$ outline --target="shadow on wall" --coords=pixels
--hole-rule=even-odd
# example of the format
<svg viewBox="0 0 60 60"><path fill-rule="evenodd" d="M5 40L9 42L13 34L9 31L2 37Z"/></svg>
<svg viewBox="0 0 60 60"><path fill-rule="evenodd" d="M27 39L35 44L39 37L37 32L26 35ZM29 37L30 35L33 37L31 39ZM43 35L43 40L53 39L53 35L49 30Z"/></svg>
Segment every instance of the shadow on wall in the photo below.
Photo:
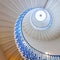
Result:
<svg viewBox="0 0 60 60"><path fill-rule="evenodd" d="M0 60L7 60L4 54L1 50L0 48Z"/></svg>

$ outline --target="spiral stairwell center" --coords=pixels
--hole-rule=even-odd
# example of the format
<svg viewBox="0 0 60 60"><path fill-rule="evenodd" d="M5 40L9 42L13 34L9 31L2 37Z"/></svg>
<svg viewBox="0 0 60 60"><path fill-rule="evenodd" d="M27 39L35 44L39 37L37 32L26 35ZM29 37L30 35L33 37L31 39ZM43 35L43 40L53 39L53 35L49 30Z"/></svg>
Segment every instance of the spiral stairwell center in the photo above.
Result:
<svg viewBox="0 0 60 60"><path fill-rule="evenodd" d="M3 57L7 60L60 60L60 46L59 48L60 44L60 0L0 0L0 48L2 53L1 53L2 55L0 56L5 56ZM1 60L5 60L3 59L1 58Z"/></svg>

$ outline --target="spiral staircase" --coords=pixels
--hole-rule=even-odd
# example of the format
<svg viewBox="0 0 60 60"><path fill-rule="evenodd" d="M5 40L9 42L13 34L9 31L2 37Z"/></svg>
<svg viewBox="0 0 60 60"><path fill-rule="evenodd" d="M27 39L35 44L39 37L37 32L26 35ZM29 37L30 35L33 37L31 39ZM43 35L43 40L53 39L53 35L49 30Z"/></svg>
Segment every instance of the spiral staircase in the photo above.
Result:
<svg viewBox="0 0 60 60"><path fill-rule="evenodd" d="M0 0L0 60L60 60L60 47L59 46L60 46L60 43L59 42L60 42L60 25L59 24L60 24L59 18L60 19L60 14L59 13L60 13L60 1L59 0ZM52 19L53 20L53 23L52 24L54 25L48 31L41 31L39 32L39 30L37 31L37 30L35 30L31 26L30 24L28 25L29 21L26 20L30 18L28 18L29 17L29 14L27 14L27 16L26 16L27 17L27 19L25 17L24 20L23 20L23 17L26 15L26 13L28 13L31 10L35 8L43 7L44 9L47 9L49 12L53 12L51 14L53 18ZM45 49L46 47L44 47L44 49L41 48L40 51L39 48L37 47L38 45L35 44L39 44L38 42L36 42L34 43L34 46L33 46L33 43L31 43L31 40L34 42L34 39L36 41L35 39L37 39L38 41L41 42L40 44L41 44L41 46L38 46L41 47L42 46L42 42L44 41L46 46L46 42L49 42L47 45L48 45L47 48L51 49L49 51L51 52L51 54L46 54L45 51L48 51L48 49ZM18 36L18 34L22 34L22 31L23 31L24 36L22 35L21 36ZM16 46L18 44L19 40L21 40L20 42L20 45L19 46ZM27 46L25 46L22 44L21 43L24 42L25 45L26 45L26 43L27 43ZM27 41L25 41L24 37L26 37ZM20 20L20 17L22 17L22 19L23 21ZM27 46L29 47L29 50L28 49L26 49ZM22 26L21 26L20 21L22 22ZM54 44L53 43L50 43L51 41L54 42ZM19 30L22 27L22 31L21 30ZM37 49L35 49L35 47L37 47ZM39 37L40 34L41 38ZM33 33L30 32L33 31ZM14 34L16 34L15 37ZM18 38L21 37L21 39ZM39 39L42 39L39 41ZM27 43L27 42L30 42L30 43ZM19 46L20 46L20 49L19 49ZM26 35L26 33L28 34ZM23 39L22 41L21 39ZM49 46L51 47L49 48ZM29 50L31 50L30 52ZM35 53L33 53L34 51ZM31 8L33 8L31 9ZM16 31L14 32L14 31ZM19 33L17 34L17 33ZM32 37L30 38L30 37ZM14 39L14 38L16 38ZM16 42L16 41L18 41ZM55 48L53 49L53 48ZM18 51L18 50L20 50ZM28 16L28 17L27 16ZM16 24L15 23L16 23ZM15 29L15 30L14 30ZM21 32L20 32L21 31ZM32 39L31 39L32 38ZM16 40L15 39L16 39ZM29 40L30 40L30 41ZM57 43L57 44L56 44ZM24 46L24 47L23 47ZM34 47L34 48L33 47ZM45 49L45 50L44 49ZM56 50L55 50L56 49ZM39 51L38 50L39 50ZM50 51L51 50L51 51Z"/></svg>

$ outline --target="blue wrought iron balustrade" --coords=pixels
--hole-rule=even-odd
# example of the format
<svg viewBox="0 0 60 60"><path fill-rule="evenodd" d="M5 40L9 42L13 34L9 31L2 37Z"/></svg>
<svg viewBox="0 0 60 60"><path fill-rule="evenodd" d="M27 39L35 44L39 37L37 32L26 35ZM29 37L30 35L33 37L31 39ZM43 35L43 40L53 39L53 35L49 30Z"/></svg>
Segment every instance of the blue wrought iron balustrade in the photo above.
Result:
<svg viewBox="0 0 60 60"><path fill-rule="evenodd" d="M60 55L48 55L42 52L37 50L30 45L26 40L22 32L22 21L24 17L26 14L27 13L32 9L29 9L27 10L20 15L16 22L14 29L14 36L16 44L18 48L19 52L23 53L22 54L26 59L27 60L60 60Z"/></svg>

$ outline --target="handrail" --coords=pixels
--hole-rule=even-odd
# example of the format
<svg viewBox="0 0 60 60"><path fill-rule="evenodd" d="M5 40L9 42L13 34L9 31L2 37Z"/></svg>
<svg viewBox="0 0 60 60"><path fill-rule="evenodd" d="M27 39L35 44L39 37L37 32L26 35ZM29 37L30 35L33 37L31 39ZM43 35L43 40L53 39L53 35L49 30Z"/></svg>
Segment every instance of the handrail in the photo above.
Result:
<svg viewBox="0 0 60 60"><path fill-rule="evenodd" d="M47 0L43 8L45 8L48 2L48 0Z"/></svg>

